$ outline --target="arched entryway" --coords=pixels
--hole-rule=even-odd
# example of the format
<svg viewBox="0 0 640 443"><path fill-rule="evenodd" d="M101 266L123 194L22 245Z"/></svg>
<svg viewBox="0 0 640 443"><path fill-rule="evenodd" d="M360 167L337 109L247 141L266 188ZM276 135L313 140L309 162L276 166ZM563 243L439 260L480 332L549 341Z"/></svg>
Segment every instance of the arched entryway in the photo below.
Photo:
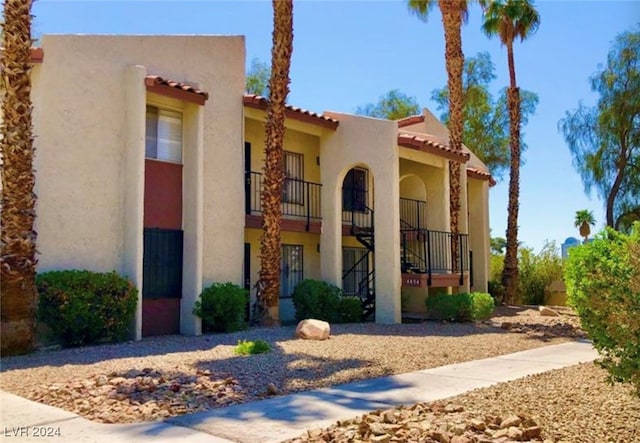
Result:
<svg viewBox="0 0 640 443"><path fill-rule="evenodd" d="M345 173L342 183L342 287L344 295L357 297L363 302L363 315L365 319L375 312L375 257L373 191L373 178L368 167L362 165L358 165L348 169Z"/></svg>

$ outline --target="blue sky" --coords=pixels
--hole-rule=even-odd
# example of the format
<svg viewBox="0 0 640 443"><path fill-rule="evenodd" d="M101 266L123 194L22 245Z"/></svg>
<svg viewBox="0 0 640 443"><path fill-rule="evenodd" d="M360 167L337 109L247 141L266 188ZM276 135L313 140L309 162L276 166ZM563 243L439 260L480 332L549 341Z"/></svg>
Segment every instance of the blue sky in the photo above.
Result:
<svg viewBox="0 0 640 443"><path fill-rule="evenodd" d="M530 39L515 46L515 59L519 86L538 93L540 101L536 113L524 129L525 140L529 147L524 156L526 162L521 171L520 227L519 240L538 250L546 239L562 242L567 236L578 236L572 222L578 209L593 209L599 230L604 224L603 203L594 196L585 196L580 178L572 166L569 150L557 128L557 121L581 102L595 104L596 97L590 90L588 78L605 60L615 35L640 23L640 1L631 1L540 1L536 3L541 17L541 28ZM294 4L294 49L292 61L290 103L318 112L327 110L353 112L357 106L376 101L379 96L392 89L399 89L439 115L429 98L432 90L446 84L443 30L438 10L434 8L427 24L408 13L404 1L345 1L297 0ZM38 0L34 5L34 31L38 34L81 33L88 34L204 34L246 36L247 66L254 56L266 62L270 60L272 16L271 3L267 1L95 1ZM506 53L497 40L490 40L480 31L481 15L478 5L473 5L463 33L463 51L469 56L488 50L496 67L495 92L508 84ZM505 236L508 181L506 177L490 192L490 222L493 236Z"/></svg>

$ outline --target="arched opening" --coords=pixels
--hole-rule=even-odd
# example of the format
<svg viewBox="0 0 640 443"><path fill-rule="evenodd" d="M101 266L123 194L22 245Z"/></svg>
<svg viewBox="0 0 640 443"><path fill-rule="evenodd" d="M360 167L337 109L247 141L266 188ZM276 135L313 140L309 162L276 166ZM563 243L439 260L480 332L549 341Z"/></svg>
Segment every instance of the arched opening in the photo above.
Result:
<svg viewBox="0 0 640 443"><path fill-rule="evenodd" d="M367 317L375 312L375 263L373 191L373 176L365 165L358 165L346 170L342 183L342 290L345 295L359 298L363 305L363 318Z"/></svg>

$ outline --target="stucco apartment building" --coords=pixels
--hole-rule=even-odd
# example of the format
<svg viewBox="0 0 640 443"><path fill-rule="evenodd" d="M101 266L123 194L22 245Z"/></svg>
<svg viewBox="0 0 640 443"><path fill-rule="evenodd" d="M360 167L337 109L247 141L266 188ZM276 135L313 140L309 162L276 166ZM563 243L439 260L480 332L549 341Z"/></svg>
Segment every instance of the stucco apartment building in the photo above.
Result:
<svg viewBox="0 0 640 443"><path fill-rule="evenodd" d="M231 281L253 290L258 277L264 128L267 99L245 94L245 44L242 36L122 36L58 35L42 37L40 48L33 51L33 89L38 248L40 252L39 272L57 269L113 270L128 277L140 290L135 329L137 337L170 333L201 334L200 320L192 314L193 303L208 283ZM294 319L291 295L296 284L304 278L322 279L342 287L346 294L361 297L375 322L400 323L402 311L422 312L426 295L438 291L487 291L489 246L488 193L492 180L485 167L471 151L455 152L449 149L447 130L429 111L397 122L333 112L318 114L288 105L284 146L286 180L283 193L281 319ZM463 164L461 235L449 234L448 160ZM452 257L451 242L458 242L458 257Z"/></svg>

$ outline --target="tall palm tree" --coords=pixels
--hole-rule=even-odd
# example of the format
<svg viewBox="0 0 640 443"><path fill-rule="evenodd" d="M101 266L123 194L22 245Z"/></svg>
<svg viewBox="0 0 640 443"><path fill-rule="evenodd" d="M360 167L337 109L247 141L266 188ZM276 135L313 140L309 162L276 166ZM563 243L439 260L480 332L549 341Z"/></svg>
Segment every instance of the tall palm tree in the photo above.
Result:
<svg viewBox="0 0 640 443"><path fill-rule="evenodd" d="M462 150L463 118L464 99L463 94L463 79L464 57L462 49L461 26L467 17L468 7L468 0L437 0L442 17L445 41L445 61L448 79L447 84L449 95L449 128L450 148L455 151ZM459 224L461 192L461 164L450 160L448 164L449 172L450 228L452 236L452 271L457 271L458 262L457 258L459 253L457 240L459 231ZM429 12L435 4L436 0L408 0L408 8L423 21L427 20Z"/></svg>
<svg viewBox="0 0 640 443"><path fill-rule="evenodd" d="M30 352L35 344L35 318L37 302L37 292L35 287L36 255L36 234L34 227L36 198L34 192L35 177L33 166L32 106L30 96L31 86L29 61L31 48L31 0L4 0L4 25L1 39L3 48L0 63L2 67L0 85L2 119L0 144L2 168L1 215L2 232L1 237L0 279L1 329L1 355Z"/></svg>
<svg viewBox="0 0 640 443"><path fill-rule="evenodd" d="M261 266L258 286L255 316L255 321L266 326L279 325L280 270L281 256L281 241L280 224L282 216L281 203L284 178L283 158L284 154L283 146L285 126L285 106L288 93L290 80L289 76L291 57L293 46L293 0L273 0L274 22L271 68L271 74L269 84L269 103L267 112L265 154L264 179L261 197L263 213L263 233L261 238L260 251Z"/></svg>
<svg viewBox="0 0 640 443"><path fill-rule="evenodd" d="M519 192L520 144L520 122L521 118L520 103L520 95L516 80L513 46L514 40L518 37L522 41L537 30L541 20L531 0L480 0L484 14L483 30L489 37L497 35L501 42L507 49L510 85L508 89L507 102L510 120L510 173L508 207L508 215L506 236L507 242L502 281L505 288L505 303L512 303L516 302L516 296L518 276L518 242L517 237L518 229Z"/></svg>
<svg viewBox="0 0 640 443"><path fill-rule="evenodd" d="M591 211L585 209L576 211L575 219L574 223L575 227L579 228L580 235L584 238L584 242L585 244L588 238L591 233L590 227L595 225L595 219L592 211Z"/></svg>

